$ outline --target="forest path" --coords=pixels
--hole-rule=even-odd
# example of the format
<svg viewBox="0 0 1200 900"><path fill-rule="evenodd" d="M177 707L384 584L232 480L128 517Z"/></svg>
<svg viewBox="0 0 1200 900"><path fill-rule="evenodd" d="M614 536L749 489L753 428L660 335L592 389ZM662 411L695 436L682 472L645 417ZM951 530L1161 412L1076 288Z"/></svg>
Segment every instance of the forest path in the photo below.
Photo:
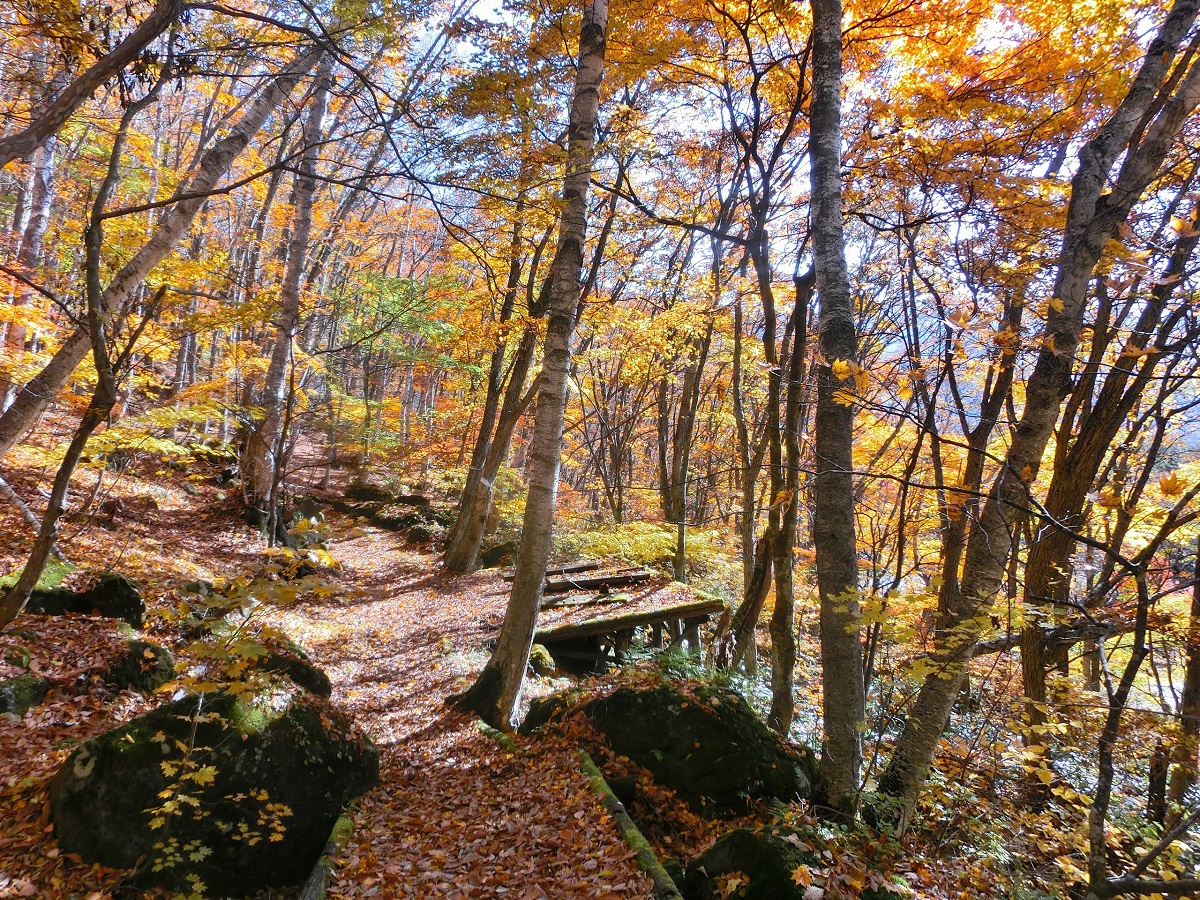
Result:
<svg viewBox="0 0 1200 900"><path fill-rule="evenodd" d="M507 599L507 586L495 572L454 577L437 571L435 557L405 548L402 536L372 528L355 528L335 522L331 552L342 565L339 595L329 600L300 602L271 616L309 651L335 684L333 696L375 740L381 759L381 785L357 802L354 836L337 861L330 897L396 897L633 898L650 896L650 888L612 822L591 795L571 746L542 741L531 755L509 755L478 729L472 719L444 707L446 697L464 688L487 660L481 644L497 631Z"/></svg>

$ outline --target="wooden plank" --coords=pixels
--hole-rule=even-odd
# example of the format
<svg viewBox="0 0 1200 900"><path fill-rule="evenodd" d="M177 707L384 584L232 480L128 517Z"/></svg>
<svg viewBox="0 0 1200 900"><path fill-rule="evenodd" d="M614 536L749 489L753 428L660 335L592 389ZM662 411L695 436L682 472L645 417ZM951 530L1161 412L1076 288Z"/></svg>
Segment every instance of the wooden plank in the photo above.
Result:
<svg viewBox="0 0 1200 900"><path fill-rule="evenodd" d="M585 572L600 569L603 564L600 560L585 560L578 562L546 568L546 578L580 572ZM514 581L515 571L510 570L502 575L503 580L510 582Z"/></svg>
<svg viewBox="0 0 1200 900"><path fill-rule="evenodd" d="M542 610L628 603L631 599L630 595L622 593L614 593L612 594L562 594L544 599L540 606Z"/></svg>
<svg viewBox="0 0 1200 900"><path fill-rule="evenodd" d="M573 590L592 590L633 585L653 578L655 574L647 569L634 569L611 572L599 572L574 576L564 576L547 580L544 589L545 593L555 593Z"/></svg>
<svg viewBox="0 0 1200 900"><path fill-rule="evenodd" d="M569 623L538 630L535 642L546 643L573 638L599 635L614 634L646 625L653 625L718 614L726 608L721 600L698 600L683 604L650 610L631 612L613 616L593 618L580 623Z"/></svg>

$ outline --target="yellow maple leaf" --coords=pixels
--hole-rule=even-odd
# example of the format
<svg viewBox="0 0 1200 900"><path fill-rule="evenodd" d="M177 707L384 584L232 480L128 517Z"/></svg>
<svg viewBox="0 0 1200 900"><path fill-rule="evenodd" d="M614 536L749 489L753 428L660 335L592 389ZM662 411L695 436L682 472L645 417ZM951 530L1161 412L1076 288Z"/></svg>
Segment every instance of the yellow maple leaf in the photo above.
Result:
<svg viewBox="0 0 1200 900"><path fill-rule="evenodd" d="M1164 495L1172 496L1180 493L1184 487L1184 481L1179 477L1177 473L1172 472L1164 475L1159 479L1159 486Z"/></svg>
<svg viewBox="0 0 1200 900"><path fill-rule="evenodd" d="M850 377L853 373L854 364L850 361L842 359L835 359L831 364L831 369L833 374L839 381L843 381Z"/></svg>

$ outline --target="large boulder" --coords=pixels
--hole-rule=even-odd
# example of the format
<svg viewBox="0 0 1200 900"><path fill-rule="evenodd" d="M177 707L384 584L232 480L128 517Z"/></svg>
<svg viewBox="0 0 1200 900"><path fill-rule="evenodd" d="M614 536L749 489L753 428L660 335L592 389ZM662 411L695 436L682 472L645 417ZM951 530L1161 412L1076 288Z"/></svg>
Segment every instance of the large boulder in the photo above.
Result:
<svg viewBox="0 0 1200 900"><path fill-rule="evenodd" d="M806 889L792 874L802 865L815 866L820 864L819 855L790 833L757 832L746 829L738 829L724 836L706 852L689 863L683 883L683 892L687 900L724 900L728 876L737 873L746 880L735 895L740 900L806 900Z"/></svg>
<svg viewBox="0 0 1200 900"><path fill-rule="evenodd" d="M74 613L120 619L139 629L143 627L146 608L145 601L137 584L122 575L110 572L101 574L93 586L83 591L77 592L61 588L33 591L25 609L28 614L59 615Z"/></svg>
<svg viewBox="0 0 1200 900"><path fill-rule="evenodd" d="M70 755L53 778L50 787L51 816L61 850L78 854L85 862L135 870L133 882L208 896L245 895L269 886L296 884L308 875L322 851L331 828L346 804L378 781L378 757L370 741L354 733L346 719L322 701L298 692L273 703L261 697L249 703L226 693L186 698L162 706L82 745Z"/></svg>
<svg viewBox="0 0 1200 900"><path fill-rule="evenodd" d="M8 713L19 717L24 715L27 711L41 703L52 685L52 682L33 674L26 673L8 679L0 680L0 713Z"/></svg>
<svg viewBox="0 0 1200 900"><path fill-rule="evenodd" d="M105 683L117 689L129 688L146 693L153 692L174 678L175 668L174 657L168 649L152 642L134 640L128 642L126 649L111 662L104 674Z"/></svg>
<svg viewBox="0 0 1200 900"><path fill-rule="evenodd" d="M613 750L648 770L658 784L671 789L694 811L707 816L723 818L744 814L755 799L776 798L786 802L807 797L817 776L815 756L809 750L784 743L762 723L740 694L730 689L704 685L692 687L688 693L673 685L664 684L650 689L623 688L574 708L587 717ZM550 719L571 712L570 701L552 697L534 703L521 730L528 733Z"/></svg>

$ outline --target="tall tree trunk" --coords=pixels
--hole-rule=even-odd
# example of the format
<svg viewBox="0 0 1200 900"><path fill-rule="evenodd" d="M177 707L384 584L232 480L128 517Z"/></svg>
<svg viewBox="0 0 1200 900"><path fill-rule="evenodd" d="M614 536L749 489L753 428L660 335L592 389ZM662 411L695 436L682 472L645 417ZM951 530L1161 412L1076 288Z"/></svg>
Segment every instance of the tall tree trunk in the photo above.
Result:
<svg viewBox="0 0 1200 900"><path fill-rule="evenodd" d="M85 295L87 306L87 337L92 350L97 381L93 394L56 473L40 528L24 568L15 585L0 598L0 630L10 624L25 606L54 548L60 519L64 512L71 479L92 434L108 417L117 399L117 375L129 361L141 330L140 326L128 337L125 349L114 358L109 348L112 321L104 308L101 275L105 208L119 180L121 156L132 120L147 106L155 102L169 74L164 68L163 76L145 96L126 107L114 138L105 176L98 186L84 234ZM149 308L157 308L166 290L165 286L160 288ZM143 325L150 320L148 314L143 320Z"/></svg>
<svg viewBox="0 0 1200 900"><path fill-rule="evenodd" d="M580 35L578 65L568 125L568 154L558 244L550 275L550 308L530 456L528 497L525 508L521 544L510 598L498 643L485 668L471 688L453 700L458 705L476 712L488 723L504 729L514 727L539 608L550 547L561 457L567 380L573 334L578 314L587 220L587 197L592 175L600 85L602 79L608 17L608 0L593 0L584 9Z"/></svg>
<svg viewBox="0 0 1200 900"><path fill-rule="evenodd" d="M795 625L794 550L796 539L800 494L800 434L806 363L808 315L813 285L812 277L796 278L796 297L788 329L792 339L792 351L785 354L786 375L782 398L784 406L782 437L784 472L784 497L775 501L780 505L780 523L773 550L776 591L776 601L769 627L772 647L772 700L768 722L786 737L795 713L795 695L794 672L796 658ZM784 379L784 371L777 376Z"/></svg>
<svg viewBox="0 0 1200 900"><path fill-rule="evenodd" d="M932 664L880 783L880 792L891 799L899 831L906 829L929 770L939 738L961 684L974 645L985 628L991 604L1002 589L1012 544L1029 507L1029 488L1037 474L1063 399L1071 388L1072 365L1080 339L1090 279L1104 248L1157 172L1183 122L1200 100L1200 66L1171 78L1176 52L1195 20L1199 0L1176 0L1122 102L1081 151L1079 169L1074 177L1055 285L1035 367L1027 382L1025 406L998 475L968 536L960 594L947 602L945 627L934 650Z"/></svg>
<svg viewBox="0 0 1200 900"><path fill-rule="evenodd" d="M302 148L293 188L293 213L283 281L281 287L275 338L264 384L263 419L248 440L248 456L244 468L252 504L266 509L268 520L274 520L274 497L278 471L283 464L281 438L286 406L292 401L289 373L294 364L294 343L299 327L301 304L301 280L305 270L313 217L313 204L316 187L316 168L323 131L330 83L331 60L327 53L318 64L317 76L302 135ZM268 533L269 539L275 534L272 528Z"/></svg>
<svg viewBox="0 0 1200 900"><path fill-rule="evenodd" d="M818 394L815 421L815 462L813 528L820 607L824 726L825 737L820 765L826 803L844 817L853 817L857 809L861 755L861 726L865 713L852 469L853 405L838 395L848 389L831 368L835 362L844 362L852 372L857 366L857 335L843 242L841 171L842 0L813 0L813 84L811 108L811 221L819 315L819 346L823 362L818 371Z"/></svg>
<svg viewBox="0 0 1200 900"><path fill-rule="evenodd" d="M173 205L149 239L113 278L100 299L105 317L112 317L125 306L150 272L169 254L226 172L271 114L275 112L316 61L319 50L306 50L259 94L230 133L202 155L195 174L177 194L181 199ZM67 339L39 374L22 388L12 406L0 416L0 459L29 430L54 399L91 348L87 329L79 328Z"/></svg>
<svg viewBox="0 0 1200 900"><path fill-rule="evenodd" d="M1200 544L1198 544L1191 603L1186 639L1184 683L1178 712L1180 719L1171 759L1172 764L1167 793L1167 826L1172 827L1178 822L1185 795L1197 782L1197 766L1200 753Z"/></svg>

